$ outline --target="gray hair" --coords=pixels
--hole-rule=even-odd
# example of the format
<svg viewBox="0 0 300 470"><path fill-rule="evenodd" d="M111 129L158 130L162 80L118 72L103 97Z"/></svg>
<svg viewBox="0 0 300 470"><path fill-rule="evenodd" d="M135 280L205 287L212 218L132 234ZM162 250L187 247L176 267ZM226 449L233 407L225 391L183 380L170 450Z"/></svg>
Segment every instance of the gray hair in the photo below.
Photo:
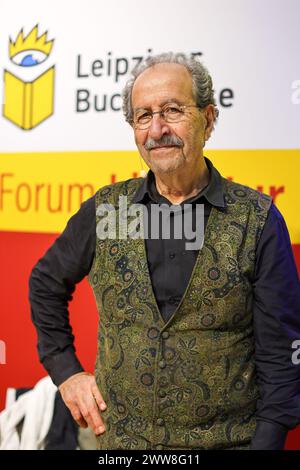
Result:
<svg viewBox="0 0 300 470"><path fill-rule="evenodd" d="M131 71L131 77L127 82L122 93L123 103L123 112L127 122L131 123L133 118L133 113L131 100L133 87L136 79L140 75L147 69L157 64L164 63L174 63L182 65L190 72L192 80L194 97L198 107L204 109L208 104L213 104L215 108L214 119L216 121L219 113L214 96L214 91L211 77L205 66L191 54L190 56L183 53L178 53L168 52L149 57L145 59Z"/></svg>

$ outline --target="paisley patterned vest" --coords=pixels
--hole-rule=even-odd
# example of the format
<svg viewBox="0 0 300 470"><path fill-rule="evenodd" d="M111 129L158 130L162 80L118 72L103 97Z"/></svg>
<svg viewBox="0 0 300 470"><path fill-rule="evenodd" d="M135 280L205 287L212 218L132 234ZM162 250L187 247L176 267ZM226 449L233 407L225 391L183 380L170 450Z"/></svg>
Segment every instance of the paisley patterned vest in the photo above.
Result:
<svg viewBox="0 0 300 470"><path fill-rule="evenodd" d="M107 431L98 438L100 449L239 449L248 448L256 426L255 413L258 394L255 369L252 312L252 285L255 263L255 249L264 225L272 198L249 188L222 178L226 209L212 208L205 232L204 244L199 253L184 295L171 318L165 323L159 311L153 291L149 273L144 239L97 239L95 256L88 279L93 289L99 312L98 350L95 368L96 381L108 408L102 415ZM102 202L114 205L118 214L119 195L127 196L129 204L143 179L138 178L102 187L96 194L96 209Z"/></svg>

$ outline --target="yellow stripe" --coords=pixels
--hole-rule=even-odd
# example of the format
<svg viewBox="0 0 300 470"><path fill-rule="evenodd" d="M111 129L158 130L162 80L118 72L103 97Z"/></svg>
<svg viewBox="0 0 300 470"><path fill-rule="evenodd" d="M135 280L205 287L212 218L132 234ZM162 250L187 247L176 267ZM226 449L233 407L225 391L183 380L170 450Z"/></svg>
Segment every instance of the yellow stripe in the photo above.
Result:
<svg viewBox="0 0 300 470"><path fill-rule="evenodd" d="M97 152L61 152L0 154L0 230L32 232L60 232L72 214L78 210L81 200L87 199L100 187L115 181L119 181L130 178L135 174L139 176L142 167L147 170L145 164L141 165L141 159L136 151L101 151ZM276 205L285 217L293 243L300 243L300 200L299 196L300 150L210 150L205 152L223 176L230 177L235 181L263 191L274 196Z"/></svg>

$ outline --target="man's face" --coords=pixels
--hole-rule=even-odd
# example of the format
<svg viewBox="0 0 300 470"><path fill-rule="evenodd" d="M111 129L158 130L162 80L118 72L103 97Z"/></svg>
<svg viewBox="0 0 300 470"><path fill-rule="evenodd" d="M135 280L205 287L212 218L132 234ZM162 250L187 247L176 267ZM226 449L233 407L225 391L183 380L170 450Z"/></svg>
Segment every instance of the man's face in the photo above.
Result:
<svg viewBox="0 0 300 470"><path fill-rule="evenodd" d="M168 123L158 114L154 114L149 128L144 130L134 129L135 141L141 155L144 160L154 173L172 173L184 166L193 167L193 163L201 155L206 140L209 136L212 129L212 119L213 106L209 105L202 113L197 107L187 108L182 120L175 123ZM178 103L184 105L196 105L192 88L192 80L190 74L184 66L177 64L162 63L145 70L136 80L132 92L132 105L134 116L142 109L159 112L166 103ZM155 142L155 148L147 149L148 142Z"/></svg>

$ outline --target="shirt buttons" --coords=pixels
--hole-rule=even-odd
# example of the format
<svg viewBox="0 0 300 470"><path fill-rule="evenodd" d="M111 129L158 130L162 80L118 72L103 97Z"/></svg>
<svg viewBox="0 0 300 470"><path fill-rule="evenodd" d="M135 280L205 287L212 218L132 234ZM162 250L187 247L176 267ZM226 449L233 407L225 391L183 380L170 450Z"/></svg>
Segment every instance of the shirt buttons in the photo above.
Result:
<svg viewBox="0 0 300 470"><path fill-rule="evenodd" d="M179 299L175 297L169 297L169 298L168 300L171 305L176 305L174 304L178 305L180 300L181 299Z"/></svg>
<svg viewBox="0 0 300 470"><path fill-rule="evenodd" d="M163 339L168 339L170 335L169 332L165 331L164 331L161 336L162 336Z"/></svg>
<svg viewBox="0 0 300 470"><path fill-rule="evenodd" d="M166 363L165 360L160 360L158 364L161 369L165 368L166 367Z"/></svg>
<svg viewBox="0 0 300 470"><path fill-rule="evenodd" d="M169 258L172 259L174 259L176 255L175 254L174 252L170 252L169 254Z"/></svg>

